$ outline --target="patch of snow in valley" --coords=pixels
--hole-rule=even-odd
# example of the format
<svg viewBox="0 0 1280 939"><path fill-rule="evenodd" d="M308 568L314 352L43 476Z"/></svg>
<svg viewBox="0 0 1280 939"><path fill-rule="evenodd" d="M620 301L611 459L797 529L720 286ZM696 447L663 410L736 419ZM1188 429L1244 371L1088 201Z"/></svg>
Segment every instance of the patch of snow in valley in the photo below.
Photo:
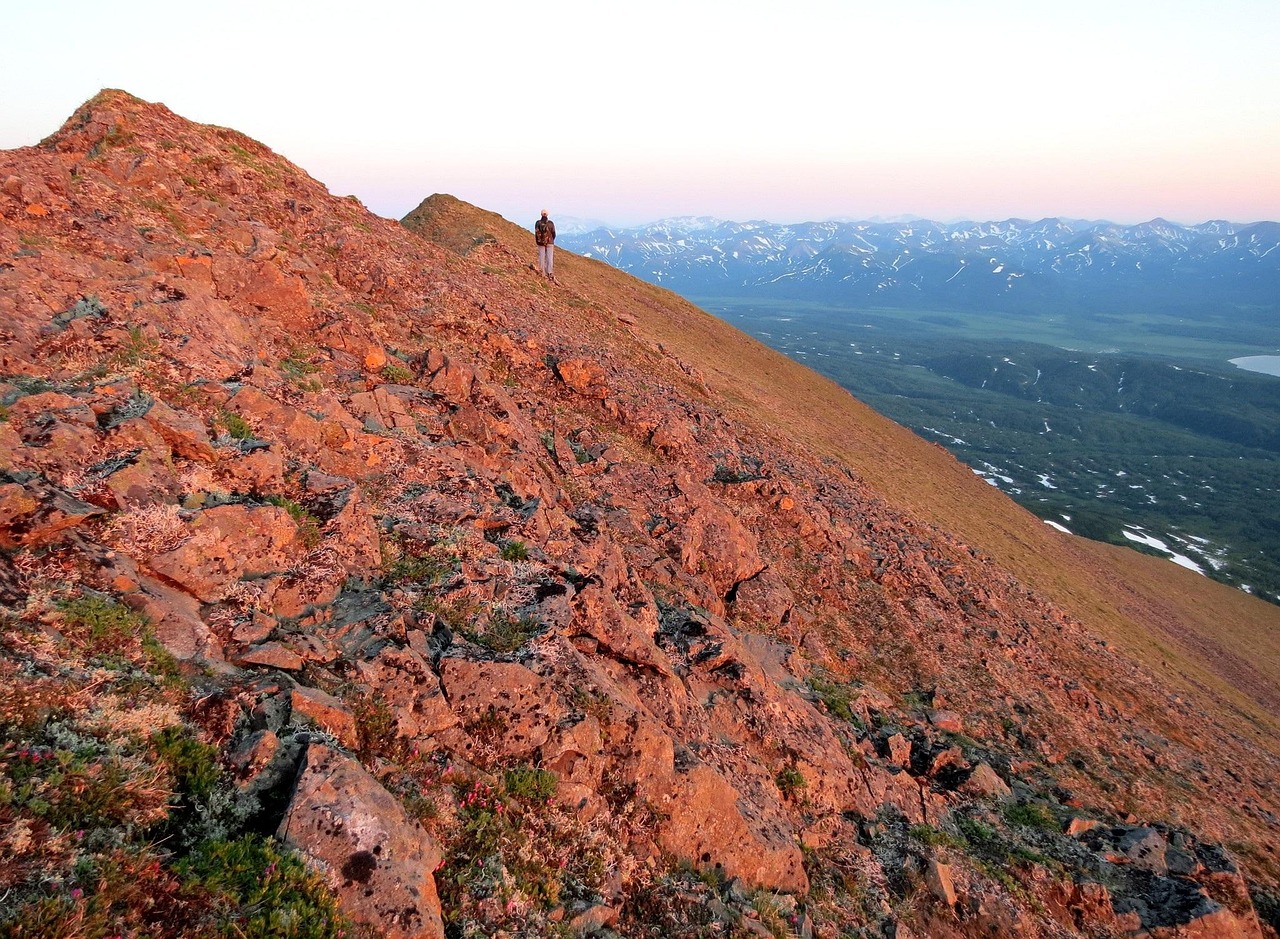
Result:
<svg viewBox="0 0 1280 939"><path fill-rule="evenodd" d="M937 436L950 441L953 445L962 446L968 446L967 441L951 435L932 427L924 427L923 429Z"/></svg>
<svg viewBox="0 0 1280 939"><path fill-rule="evenodd" d="M1169 560L1179 565L1202 575L1206 574L1202 567L1186 555L1175 552L1163 541L1141 531L1128 528L1123 528L1122 535L1128 540L1148 546L1169 555Z"/></svg>
<svg viewBox="0 0 1280 939"><path fill-rule="evenodd" d="M1069 535L1073 533L1069 529L1055 521L1045 518L1044 523L1061 532Z"/></svg>
<svg viewBox="0 0 1280 939"><path fill-rule="evenodd" d="M991 464L983 462L981 469L977 468L973 468L973 472L978 475L983 476L987 481L993 485L998 485L997 480L1003 482L1008 485L1015 485L1015 480L1011 477L1002 473L999 468Z"/></svg>
<svg viewBox="0 0 1280 939"><path fill-rule="evenodd" d="M1060 488L1052 482L1051 477L1047 474L1039 474L1038 479L1041 486L1048 489L1055 490Z"/></svg>

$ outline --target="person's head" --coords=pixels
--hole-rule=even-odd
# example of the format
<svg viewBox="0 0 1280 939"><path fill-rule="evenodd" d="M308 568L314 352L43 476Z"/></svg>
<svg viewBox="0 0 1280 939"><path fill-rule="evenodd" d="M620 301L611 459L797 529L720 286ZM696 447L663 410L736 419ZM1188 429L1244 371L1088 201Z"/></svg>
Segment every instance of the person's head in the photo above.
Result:
<svg viewBox="0 0 1280 939"><path fill-rule="evenodd" d="M541 216L545 219L548 215L548 210L544 208L541 212Z"/></svg>

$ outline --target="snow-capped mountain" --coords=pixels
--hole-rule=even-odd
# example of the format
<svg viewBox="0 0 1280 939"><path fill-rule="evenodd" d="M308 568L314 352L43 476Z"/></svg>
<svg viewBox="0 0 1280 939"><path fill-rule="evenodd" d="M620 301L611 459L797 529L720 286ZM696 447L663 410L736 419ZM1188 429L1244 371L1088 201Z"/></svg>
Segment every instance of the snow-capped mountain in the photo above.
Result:
<svg viewBox="0 0 1280 939"><path fill-rule="evenodd" d="M1158 218L1135 226L1057 218L947 223L924 220L896 222L834 221L781 224L678 217L631 229L604 228L560 237L563 246L694 297L745 294L797 299L953 308L1078 307L1080 303L1144 303L1188 309L1226 303L1280 307L1280 222L1237 224L1220 220L1187 227Z"/></svg>

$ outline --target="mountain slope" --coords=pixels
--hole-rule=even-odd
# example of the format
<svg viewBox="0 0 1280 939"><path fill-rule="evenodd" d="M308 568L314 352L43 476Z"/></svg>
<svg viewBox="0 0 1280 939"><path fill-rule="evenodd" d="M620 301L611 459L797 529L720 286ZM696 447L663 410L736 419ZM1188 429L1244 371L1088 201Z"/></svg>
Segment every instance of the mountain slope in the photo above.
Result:
<svg viewBox="0 0 1280 939"><path fill-rule="evenodd" d="M671 293L612 273L610 266L560 253L575 290L601 302L608 297L627 296L639 331L697 369L720 399L735 406L734 421L785 429L788 435L853 469L884 497L981 548L1076 615L1171 679L1190 677L1227 695L1252 720L1271 728L1280 707L1280 651L1274 638L1280 615L1264 604L1186 572L1088 540L1063 536L1021 509L937 446L874 414L837 385L742 334ZM516 241L524 237L500 219L474 210L466 216L454 208L458 228ZM1166 643L1185 644L1171 663Z"/></svg>
<svg viewBox="0 0 1280 939"><path fill-rule="evenodd" d="M1198 664L1159 629L1162 619L1206 641L1184 608L1211 601L1258 636L1275 608L1227 602L1202 583L1122 581L1092 549L1058 538L949 459L807 371L667 293L563 252L556 288L534 275L528 233L449 197L427 199L400 227L338 197L259 143L117 92L102 92L44 143L0 156L1 559L0 854L8 926L102 922L165 936L243 929L262 909L341 901L341 914L388 936L707 933L996 935L1260 935L1276 894L1274 659ZM1140 651L1161 641L1188 677L1160 675L1099 636ZM289 865L285 847L308 858L314 878Z"/></svg>

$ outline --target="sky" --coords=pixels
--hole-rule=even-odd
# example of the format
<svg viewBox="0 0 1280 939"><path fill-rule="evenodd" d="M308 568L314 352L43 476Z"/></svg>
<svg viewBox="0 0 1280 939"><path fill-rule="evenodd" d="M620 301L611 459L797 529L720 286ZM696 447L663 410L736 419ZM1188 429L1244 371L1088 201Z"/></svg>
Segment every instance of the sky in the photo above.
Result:
<svg viewBox="0 0 1280 939"><path fill-rule="evenodd" d="M1130 223L1157 217L1183 222L1280 220L1280 0L771 0L439 2L228 0L199 5L145 0L0 0L0 150L36 144L102 88L120 88L198 122L232 127L262 142L341 195L353 194L377 214L400 219L431 193L446 192L525 225L546 207L554 218L592 219L619 226L684 215L781 222L916 216L941 220L1060 216Z"/></svg>

